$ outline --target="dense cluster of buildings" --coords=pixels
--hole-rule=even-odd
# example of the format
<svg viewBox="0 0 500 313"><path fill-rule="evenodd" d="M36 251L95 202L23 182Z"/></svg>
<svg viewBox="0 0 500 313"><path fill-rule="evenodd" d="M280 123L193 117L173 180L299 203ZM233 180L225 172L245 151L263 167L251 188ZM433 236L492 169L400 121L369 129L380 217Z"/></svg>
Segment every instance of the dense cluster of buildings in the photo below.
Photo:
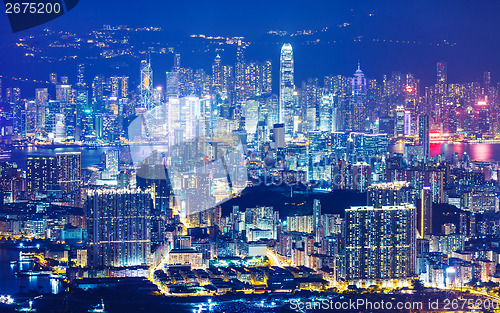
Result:
<svg viewBox="0 0 500 313"><path fill-rule="evenodd" d="M446 62L438 62L436 85L425 87L411 74L394 73L381 81L366 79L359 65L353 77L335 76L308 80L299 85L295 84L293 47L285 43L281 50L278 94L273 93L272 61L252 62L245 59L245 42L236 39L236 65L224 65L218 54L213 61L212 73L181 67L180 54L174 54L174 66L166 74L164 88L153 86L153 66L148 59L141 61L139 89L129 88L128 76L95 76L90 82L85 75L85 65L79 65L76 83L52 73L50 87L35 89L35 99L22 99L18 87L8 87L0 95L10 109L1 115L10 123L0 126L0 137L5 146L84 145L90 149L109 144L101 160L84 169L81 152L57 153L53 156L27 155L25 169L12 162L0 162L0 235L6 237L29 236L65 244L66 258L75 261L66 271L70 279L149 275L169 293L216 292L261 288L279 289L318 288L346 285L406 286L415 278L435 287L465 284L471 281L498 281L497 266L500 262L499 164L471 160L466 153L448 158L430 154L430 140L443 138L462 139L494 138L499 134L498 91L487 72L482 83L448 84ZM269 205L233 207L229 214L223 214L220 204L240 195L246 187L273 185L290 195L312 193L312 214L284 213ZM325 190L333 193L352 192L365 205L347 205L337 212L321 203ZM403 153L390 152L390 143L403 141Z"/></svg>

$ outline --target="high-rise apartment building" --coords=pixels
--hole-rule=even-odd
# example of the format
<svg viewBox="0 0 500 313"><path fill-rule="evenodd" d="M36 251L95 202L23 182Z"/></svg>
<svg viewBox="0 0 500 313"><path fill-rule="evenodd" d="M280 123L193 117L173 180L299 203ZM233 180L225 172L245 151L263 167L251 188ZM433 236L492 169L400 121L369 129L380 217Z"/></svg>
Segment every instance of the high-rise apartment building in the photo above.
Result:
<svg viewBox="0 0 500 313"><path fill-rule="evenodd" d="M84 208L87 217L88 225L88 265L93 268L106 267L123 267L147 264L151 251L151 234L150 230L151 214L153 207L153 195L151 190L129 189L96 189L87 191L87 198Z"/></svg>
<svg viewBox="0 0 500 313"><path fill-rule="evenodd" d="M416 270L416 208L412 205L406 204L398 206L383 206L377 209L372 206L358 207L352 207L346 210L346 279L353 281L359 280L366 281L397 279L405 279L414 275Z"/></svg>

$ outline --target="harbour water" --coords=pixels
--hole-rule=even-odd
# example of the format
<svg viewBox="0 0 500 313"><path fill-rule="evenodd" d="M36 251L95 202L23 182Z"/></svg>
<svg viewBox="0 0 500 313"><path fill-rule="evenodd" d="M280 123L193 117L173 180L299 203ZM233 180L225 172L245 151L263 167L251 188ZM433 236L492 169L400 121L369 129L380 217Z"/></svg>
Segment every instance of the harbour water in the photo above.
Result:
<svg viewBox="0 0 500 313"><path fill-rule="evenodd" d="M16 271L23 270L29 270L33 268L34 263L30 260L20 262L21 249L0 246L0 295L10 295L28 293L33 291L41 293L51 293L56 294L61 291L61 285L59 281L48 276L21 276L19 277L15 275ZM11 262L16 262L15 264Z"/></svg>
<svg viewBox="0 0 500 313"><path fill-rule="evenodd" d="M28 155L43 156L49 156L64 152L81 152L82 156L82 169L102 162L102 156L105 151L118 148L112 147L100 147L91 149L84 147L70 147L49 149L45 148L30 147L28 148L13 148L10 158L5 158L0 161L5 161L16 162L20 168L26 169L26 158ZM450 160L454 153L458 153L461 158L465 151L469 156L470 160L483 161L491 161L500 162L500 143L441 143L438 142L430 144L430 155L434 156L438 154L443 154ZM121 160L127 160L130 156L128 147L119 147ZM404 144L397 144L389 147L389 151L394 152L403 153Z"/></svg>
<svg viewBox="0 0 500 313"><path fill-rule="evenodd" d="M430 156L435 156L439 154L445 155L446 159L450 160L455 152L458 154L461 159L464 152L469 156L470 160L479 161L483 161L500 162L500 143L445 143L435 142L430 144ZM403 153L404 144L397 144L390 147L390 151L394 152Z"/></svg>

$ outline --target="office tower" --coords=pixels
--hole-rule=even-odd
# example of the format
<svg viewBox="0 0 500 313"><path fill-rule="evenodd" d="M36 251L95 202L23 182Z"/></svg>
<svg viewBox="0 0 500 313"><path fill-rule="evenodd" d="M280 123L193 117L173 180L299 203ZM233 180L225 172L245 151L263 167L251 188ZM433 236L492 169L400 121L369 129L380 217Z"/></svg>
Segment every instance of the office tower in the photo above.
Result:
<svg viewBox="0 0 500 313"><path fill-rule="evenodd" d="M405 110L404 113L404 135L407 136L411 136L412 134L412 120L411 111L409 110Z"/></svg>
<svg viewBox="0 0 500 313"><path fill-rule="evenodd" d="M293 119L294 111L293 113L294 97L294 69L293 50L291 44L286 43L281 47L280 62L280 99L279 106L280 110L279 115L279 123L285 124L285 130L288 134L293 130Z"/></svg>
<svg viewBox="0 0 500 313"><path fill-rule="evenodd" d="M337 131L337 110L334 103L334 97L332 93L323 94L321 98L319 119L320 117L320 125L319 130L328 132Z"/></svg>
<svg viewBox="0 0 500 313"><path fill-rule="evenodd" d="M447 84L447 63L443 61L439 61L438 63L437 61L437 72L436 70L437 76L437 84Z"/></svg>
<svg viewBox="0 0 500 313"><path fill-rule="evenodd" d="M66 103L71 102L72 98L72 92L71 85L66 85L62 84L64 85L56 85L56 100L61 102L62 103Z"/></svg>
<svg viewBox="0 0 500 313"><path fill-rule="evenodd" d="M436 76L437 80L435 91L435 103L442 105L446 104L447 94L447 63L442 61L438 61L437 64ZM441 107L438 107L437 110L441 110Z"/></svg>
<svg viewBox="0 0 500 313"><path fill-rule="evenodd" d="M272 92L272 64L270 60L266 60L263 65L262 72L262 93L265 94L271 94Z"/></svg>
<svg viewBox="0 0 500 313"><path fill-rule="evenodd" d="M234 97L235 78L234 75L234 67L230 65L224 65L223 68L223 75L222 90L227 94L230 99L229 103L233 103L231 101L231 97L235 98Z"/></svg>
<svg viewBox="0 0 500 313"><path fill-rule="evenodd" d="M65 197L69 201L71 201L73 205L78 206L80 203L80 190L82 185L81 174L81 153L77 152L69 152L65 153L57 153L56 158L58 177L58 182Z"/></svg>
<svg viewBox="0 0 500 313"><path fill-rule="evenodd" d="M129 94L129 77L127 76L122 76L121 78L121 82L120 97L123 98L127 98Z"/></svg>
<svg viewBox="0 0 500 313"><path fill-rule="evenodd" d="M220 92L222 91L223 77L223 69L221 63L221 58L219 54L217 54L212 65L212 87L215 92Z"/></svg>
<svg viewBox="0 0 500 313"><path fill-rule="evenodd" d="M45 111L46 107L46 103L48 100L48 89L46 88L36 88L35 91L35 99L36 121L36 128L37 132L41 132L44 130L45 126L45 117L46 113Z"/></svg>
<svg viewBox="0 0 500 313"><path fill-rule="evenodd" d="M380 208L383 206L390 206L401 205L405 203L412 203L411 198L411 190L409 187L409 183L402 181L393 181L395 182L385 183L373 184L369 186L367 194L368 201L368 205L376 208Z"/></svg>
<svg viewBox="0 0 500 313"><path fill-rule="evenodd" d="M352 207L346 210L346 278L351 281L359 280L404 279L414 276L416 269L416 208L412 205L407 204L398 206L384 206L380 208L375 208L371 206L361 207Z"/></svg>
<svg viewBox="0 0 500 313"><path fill-rule="evenodd" d="M244 86L243 87L244 93L243 97L246 99L262 95L261 94L262 82L262 72L261 74L262 69L259 63L255 62L250 62L245 64L244 69L244 78L243 82Z"/></svg>
<svg viewBox="0 0 500 313"><path fill-rule="evenodd" d="M172 99L178 99L179 97L179 76L178 72L166 72L166 90L165 88L167 102L171 100Z"/></svg>
<svg viewBox="0 0 500 313"><path fill-rule="evenodd" d="M104 93L104 89L105 81L103 76L95 76L92 83L92 103L94 104L94 108L100 108L95 104L99 104L103 99ZM94 110L97 111L99 110Z"/></svg>
<svg viewBox="0 0 500 313"><path fill-rule="evenodd" d="M196 69L194 75L194 79L192 83L194 83L194 95L201 97L207 96L211 94L212 87L211 86L211 79L209 75L202 69Z"/></svg>
<svg viewBox="0 0 500 313"><path fill-rule="evenodd" d="M257 131L257 126L259 119L259 102L256 100L247 100L245 104L245 129L248 135L249 141L253 141L253 139Z"/></svg>
<svg viewBox="0 0 500 313"><path fill-rule="evenodd" d="M61 84L66 85L70 84L69 83L69 80L67 76L61 76Z"/></svg>
<svg viewBox="0 0 500 313"><path fill-rule="evenodd" d="M74 137L76 128L77 117L76 106L75 100L73 96L73 90L71 85L64 84L60 85L56 85L56 100L60 102L61 108L61 112L64 116L64 123L65 127L64 131L64 135L68 137Z"/></svg>
<svg viewBox="0 0 500 313"><path fill-rule="evenodd" d="M293 122L294 132L298 130L297 122L305 119L306 128L302 131L311 131L318 130L318 117L320 108L321 94L321 90L318 85L318 80L316 79L308 78L307 83L303 82L302 87L300 94L299 103L293 106L292 110L293 114Z"/></svg>
<svg viewBox="0 0 500 313"><path fill-rule="evenodd" d="M50 83L56 85L58 83L57 80L57 74L55 73L50 73L49 75L49 79Z"/></svg>
<svg viewBox="0 0 500 313"><path fill-rule="evenodd" d="M30 195L34 195L40 193L45 193L52 188L50 186L57 184L58 179L57 174L57 167L56 158L51 156L47 157L41 156L28 156L26 160L26 178L27 190Z"/></svg>
<svg viewBox="0 0 500 313"><path fill-rule="evenodd" d="M21 139L26 137L26 114L27 102L25 101L14 101L16 102L11 102L12 112L12 124L14 133L17 137Z"/></svg>
<svg viewBox="0 0 500 313"><path fill-rule="evenodd" d="M119 150L113 149L115 150L109 150L105 152L105 165L106 171L108 171L112 173L117 174L119 170Z"/></svg>
<svg viewBox="0 0 500 313"><path fill-rule="evenodd" d="M44 129L45 133L50 137L48 138L55 138L55 133L56 135L58 125L57 124L57 116L60 115L61 111L61 106L59 101L50 100L46 102L45 111L45 118Z"/></svg>
<svg viewBox="0 0 500 313"><path fill-rule="evenodd" d="M428 159L430 155L430 139L429 135L430 131L430 121L429 115L425 113L421 113L418 117L418 135L419 145L423 146L423 152L425 163Z"/></svg>
<svg viewBox="0 0 500 313"><path fill-rule="evenodd" d="M234 104L236 109L235 116L236 120L240 113L237 112L238 108L241 104L244 99L245 92L244 88L245 72L245 67L244 48L242 45L242 38L238 38L236 57L235 72L235 100Z"/></svg>
<svg viewBox="0 0 500 313"><path fill-rule="evenodd" d="M271 147L274 149L281 149L285 148L285 129L284 124L275 124L272 131L273 146Z"/></svg>
<svg viewBox="0 0 500 313"><path fill-rule="evenodd" d="M87 191L87 198L84 207L87 219L88 235L88 265L93 268L106 267L121 267L145 265L151 252L151 235L150 230L151 214L153 207L153 198L151 190L129 189L95 189Z"/></svg>
<svg viewBox="0 0 500 313"><path fill-rule="evenodd" d="M181 55L177 53L177 54L174 55L174 62L173 71L175 72L179 72L181 67Z"/></svg>
<svg viewBox="0 0 500 313"><path fill-rule="evenodd" d="M419 233L421 238L428 238L428 236L432 235L433 231L432 227L433 201L432 203L433 197L431 187L424 186L420 193L420 204L418 218L418 227Z"/></svg>
<svg viewBox="0 0 500 313"><path fill-rule="evenodd" d="M403 106L398 106L395 113L394 132L394 136L400 137L398 136L404 136L404 110Z"/></svg>
<svg viewBox="0 0 500 313"><path fill-rule="evenodd" d="M416 118L419 112L423 111L424 107L419 107L419 100L418 102L419 95L418 93L420 81L414 77L414 75L409 72L406 76L406 81L404 85L404 90L403 94L404 102L404 107L405 111L409 111L411 115L411 125L409 122L409 127L411 134L416 134ZM405 126L406 129L406 123Z"/></svg>
<svg viewBox="0 0 500 313"><path fill-rule="evenodd" d="M92 110L89 105L88 91L86 87L78 87L76 91L76 107L77 117L76 115L77 123L77 129L80 131L84 129L85 127L84 122L82 119L87 117L89 115L88 114L92 113Z"/></svg>
<svg viewBox="0 0 500 313"><path fill-rule="evenodd" d="M19 87L15 87L13 88L12 89L12 96L10 101L13 102L20 102L21 100L21 89Z"/></svg>
<svg viewBox="0 0 500 313"><path fill-rule="evenodd" d="M491 73L489 72L484 72L483 75L483 86L488 93L488 91L491 85Z"/></svg>
<svg viewBox="0 0 500 313"><path fill-rule="evenodd" d="M352 123L352 128L351 130L359 132L365 132L365 126L367 114L366 113L366 102L367 98L366 79L363 73L360 68L360 64L358 62L358 67L351 82L352 86L352 96L351 101L352 117L351 115Z"/></svg>
<svg viewBox="0 0 500 313"><path fill-rule="evenodd" d="M193 81L193 70L189 68L180 68L179 72L175 72L178 74L179 88L179 93L180 97L184 97L191 96L195 93Z"/></svg>
<svg viewBox="0 0 500 313"><path fill-rule="evenodd" d="M140 85L141 97L140 99L141 107L149 109L153 106L153 74L151 66L149 59L147 60L141 60L141 83Z"/></svg>
<svg viewBox="0 0 500 313"><path fill-rule="evenodd" d="M114 76L110 78L111 82L111 95L109 96L117 98L119 95L120 84L119 77Z"/></svg>
<svg viewBox="0 0 500 313"><path fill-rule="evenodd" d="M26 135L30 137L34 136L36 132L37 116L37 112L36 103L34 100L30 100L26 102Z"/></svg>
<svg viewBox="0 0 500 313"><path fill-rule="evenodd" d="M78 65L77 74L77 86L81 88L84 87L86 87L85 78L85 64L80 64Z"/></svg>

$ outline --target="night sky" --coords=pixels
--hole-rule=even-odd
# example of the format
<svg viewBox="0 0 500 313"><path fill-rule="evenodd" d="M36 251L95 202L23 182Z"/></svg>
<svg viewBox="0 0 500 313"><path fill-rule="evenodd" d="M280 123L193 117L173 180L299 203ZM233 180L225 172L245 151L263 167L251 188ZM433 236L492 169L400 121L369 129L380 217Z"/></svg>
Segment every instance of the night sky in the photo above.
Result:
<svg viewBox="0 0 500 313"><path fill-rule="evenodd" d="M73 30L106 24L125 24L133 26L153 25L188 33L197 32L231 35L249 35L275 28L290 30L328 26L333 26L350 18L353 13L358 16L374 13L375 17L372 31L377 31L410 36L429 36L429 38L443 38L471 40L491 40L498 44L500 2L495 0L487 1L483 0L401 1L323 1L241 0L202 1L198 0L174 1L143 0L139 1L115 0L98 1L94 0L81 0L76 8L63 17L49 23L49 26L67 27ZM2 34L10 33L5 12L0 22L0 30Z"/></svg>
<svg viewBox="0 0 500 313"><path fill-rule="evenodd" d="M469 0L417 1L324 1L241 0L203 1L195 0L161 1L145 0L137 1L115 0L81 0L77 7L63 16L38 28L49 26L54 29L67 29L71 31L88 30L107 24L125 24L131 26L159 26L167 30L181 34L203 33L209 35L243 36L256 41L270 29L293 31L304 29L320 29L326 26L333 29L345 21L350 22L349 35L392 40L419 40L432 43L447 41L457 44L451 49L434 49L426 50L407 48L400 50L396 48L389 51L372 46L345 46L343 50L324 55L317 58L309 52L297 51L297 56L303 56L301 66L298 58L298 69L303 66L304 77L313 75L321 60L334 57L337 63L332 63L330 72L347 75L355 70L355 60L361 59L365 72L369 76L380 78L381 74L397 70L413 72L423 77L425 82L432 83L435 62L441 59L448 61L450 82L479 81L483 71L491 71L493 82L500 81L500 59L497 54L500 49L500 1ZM2 13L0 20L0 35L4 42L28 34L31 30L12 35L6 14Z"/></svg>

